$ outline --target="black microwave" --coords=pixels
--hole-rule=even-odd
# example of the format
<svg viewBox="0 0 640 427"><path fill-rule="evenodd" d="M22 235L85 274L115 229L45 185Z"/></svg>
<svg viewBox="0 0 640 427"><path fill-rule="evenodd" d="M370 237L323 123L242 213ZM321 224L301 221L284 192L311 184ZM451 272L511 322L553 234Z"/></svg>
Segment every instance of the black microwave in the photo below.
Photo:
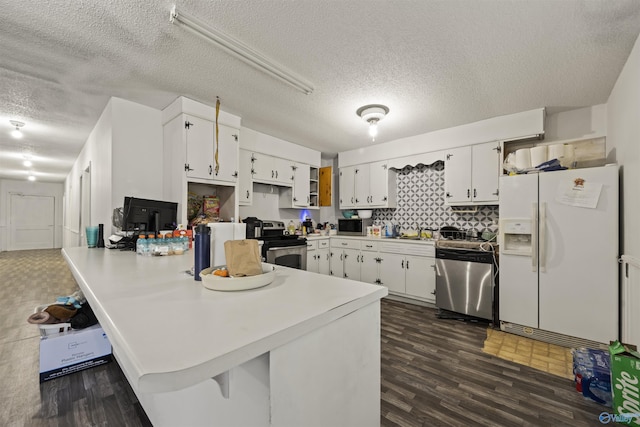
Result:
<svg viewBox="0 0 640 427"><path fill-rule="evenodd" d="M370 218L366 219L360 218L338 218L338 228L337 235L367 236L367 227L373 226L373 220Z"/></svg>

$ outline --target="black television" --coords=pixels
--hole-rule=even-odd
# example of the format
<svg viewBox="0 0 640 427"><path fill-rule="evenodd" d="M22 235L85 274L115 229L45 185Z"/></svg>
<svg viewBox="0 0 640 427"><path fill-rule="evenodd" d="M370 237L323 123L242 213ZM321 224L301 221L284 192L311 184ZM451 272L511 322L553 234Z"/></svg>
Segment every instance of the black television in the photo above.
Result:
<svg viewBox="0 0 640 427"><path fill-rule="evenodd" d="M175 230L177 226L177 203L164 201L144 199L131 197L126 196L124 200L123 213L123 231L127 233L133 232L133 235L139 235L140 233L151 232L157 233L163 230Z"/></svg>

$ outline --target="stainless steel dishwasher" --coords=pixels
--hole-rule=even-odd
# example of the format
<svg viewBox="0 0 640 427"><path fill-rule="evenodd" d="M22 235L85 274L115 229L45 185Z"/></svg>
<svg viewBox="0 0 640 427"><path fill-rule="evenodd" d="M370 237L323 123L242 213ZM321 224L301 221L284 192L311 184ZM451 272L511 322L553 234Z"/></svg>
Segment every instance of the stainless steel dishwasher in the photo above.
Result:
<svg viewBox="0 0 640 427"><path fill-rule="evenodd" d="M436 306L442 309L475 317L492 320L493 316L494 272L494 256L493 252L469 249L449 248L436 248Z"/></svg>

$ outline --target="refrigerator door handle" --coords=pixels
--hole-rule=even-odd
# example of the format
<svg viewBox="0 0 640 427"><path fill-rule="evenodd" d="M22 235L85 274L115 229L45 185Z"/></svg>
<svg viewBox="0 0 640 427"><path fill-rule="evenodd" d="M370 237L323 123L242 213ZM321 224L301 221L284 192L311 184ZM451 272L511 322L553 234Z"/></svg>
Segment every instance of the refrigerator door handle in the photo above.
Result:
<svg viewBox="0 0 640 427"><path fill-rule="evenodd" d="M546 203L542 202L540 205L539 233L539 244L540 250L539 249L540 256L539 254L540 262L539 260L540 268L540 272L546 272Z"/></svg>
<svg viewBox="0 0 640 427"><path fill-rule="evenodd" d="M531 266L533 272L537 272L538 264L538 205L535 201L532 205L532 216L531 214L532 222L531 247Z"/></svg>

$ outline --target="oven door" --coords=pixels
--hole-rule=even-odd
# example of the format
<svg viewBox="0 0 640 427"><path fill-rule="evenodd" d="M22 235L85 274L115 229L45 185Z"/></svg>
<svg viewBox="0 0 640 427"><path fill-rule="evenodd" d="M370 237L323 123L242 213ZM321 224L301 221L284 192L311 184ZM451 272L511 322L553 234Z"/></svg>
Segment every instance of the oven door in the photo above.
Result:
<svg viewBox="0 0 640 427"><path fill-rule="evenodd" d="M306 243L303 245L281 247L275 247L269 248L266 252L266 262L270 263L294 268L304 270L306 270L307 256L307 248Z"/></svg>

